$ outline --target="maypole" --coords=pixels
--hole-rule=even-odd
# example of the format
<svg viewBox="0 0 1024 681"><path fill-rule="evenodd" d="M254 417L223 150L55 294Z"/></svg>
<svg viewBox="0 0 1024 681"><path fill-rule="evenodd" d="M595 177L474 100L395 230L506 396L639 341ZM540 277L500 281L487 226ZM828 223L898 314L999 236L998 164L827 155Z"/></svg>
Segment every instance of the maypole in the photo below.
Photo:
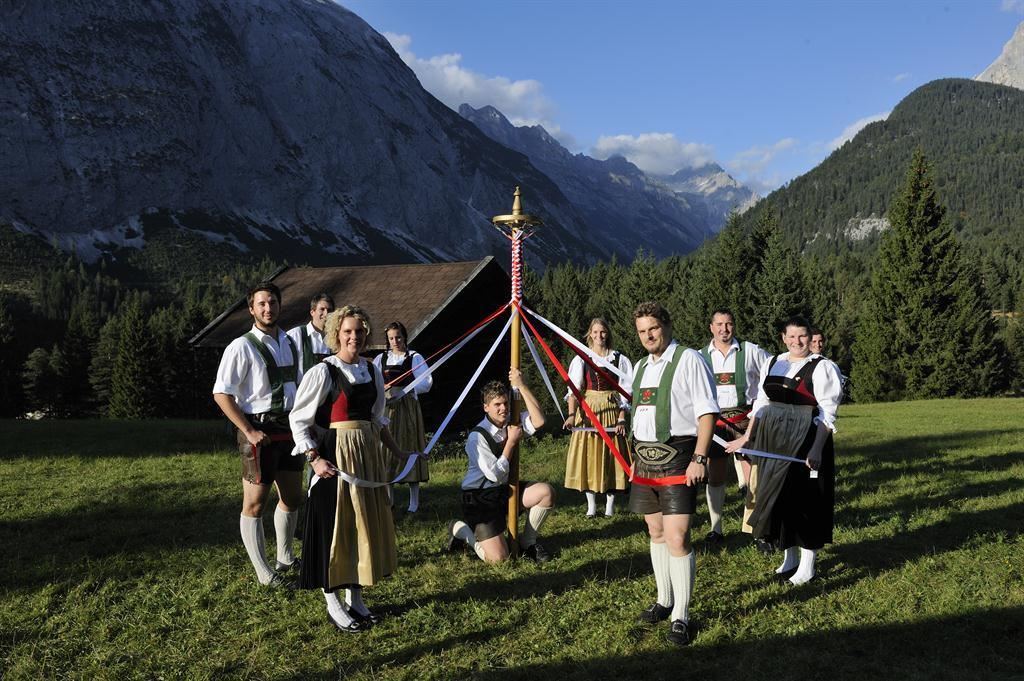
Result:
<svg viewBox="0 0 1024 681"><path fill-rule="evenodd" d="M512 214L494 216L490 222L504 232L511 242L511 300L513 304L510 309L511 319L511 344L510 369L520 369L520 327L519 306L522 302L523 290L523 271L522 248L523 240L531 234L533 229L543 224L537 217L522 213L520 188L515 188ZM508 481L511 489L509 502L507 523L509 535L509 549L514 554L518 554L518 534L519 496L519 450L517 445L511 457ZM518 391L514 391L511 399L510 410L510 423L518 424L521 407Z"/></svg>

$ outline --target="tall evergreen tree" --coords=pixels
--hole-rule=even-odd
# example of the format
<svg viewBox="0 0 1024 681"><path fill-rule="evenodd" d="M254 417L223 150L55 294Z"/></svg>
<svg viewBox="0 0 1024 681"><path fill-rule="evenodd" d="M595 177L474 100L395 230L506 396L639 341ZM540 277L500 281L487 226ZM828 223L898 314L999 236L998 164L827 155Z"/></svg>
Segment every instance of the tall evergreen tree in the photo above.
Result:
<svg viewBox="0 0 1024 681"><path fill-rule="evenodd" d="M125 304L122 316L117 351L111 376L111 393L109 407L109 415L114 418L139 419L153 416L156 412L153 396L160 371L159 363L154 361L156 352L143 312L143 308L139 296L133 296Z"/></svg>
<svg viewBox="0 0 1024 681"><path fill-rule="evenodd" d="M50 415L60 414L62 401L60 368L62 361L60 348L55 345L49 352L44 348L37 348L30 353L26 359L22 374L23 388L29 408L39 410Z"/></svg>
<svg viewBox="0 0 1024 681"><path fill-rule="evenodd" d="M945 209L937 201L929 167L922 151L916 150L902 190L889 211L890 228L883 236L855 344L853 373L855 397L866 400L913 399L990 393L993 389L998 359L994 338L995 328L975 271L965 259L957 239L945 219Z"/></svg>
<svg viewBox="0 0 1024 681"><path fill-rule="evenodd" d="M769 213L761 222L755 236L763 248L760 266L755 272L749 298L753 303L749 326L744 337L759 344L770 352L777 347L782 323L788 318L795 315L810 316L810 301L805 288L800 260L794 250L785 243L777 218Z"/></svg>

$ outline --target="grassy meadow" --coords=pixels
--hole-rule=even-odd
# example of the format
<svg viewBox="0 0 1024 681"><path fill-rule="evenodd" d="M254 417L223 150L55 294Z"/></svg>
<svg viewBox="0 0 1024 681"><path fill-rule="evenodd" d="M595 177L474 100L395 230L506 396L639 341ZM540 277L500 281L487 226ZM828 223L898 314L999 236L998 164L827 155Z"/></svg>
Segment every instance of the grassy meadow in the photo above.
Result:
<svg viewBox="0 0 1024 681"><path fill-rule="evenodd" d="M655 597L643 519L626 513L624 499L613 518L584 519L582 495L561 489L566 437L543 435L523 448L523 477L558 482L560 507L545 527L544 542L556 559L540 567L524 560L491 567L470 556L440 553L446 521L458 513L458 483L464 468L457 444L434 462L419 514L396 513L401 567L391 579L364 592L368 606L389 615L384 623L361 635L342 634L327 624L319 592L273 593L259 587L238 536L240 501L239 465L223 422L3 421L0 461L0 677L7 679L560 679L852 679L1024 679L1024 399L994 399L845 406L838 420L836 543L819 553L818 578L800 588L776 584L767 579L780 557L764 558L738 530L740 502L730 483L723 552L700 554L691 617L698 628L697 640L686 650L665 644L666 624L650 629L635 624L636 614ZM709 527L702 503L694 536L697 549ZM267 517L268 551L273 555L273 528ZM406 491L399 487L397 506L404 510Z"/></svg>

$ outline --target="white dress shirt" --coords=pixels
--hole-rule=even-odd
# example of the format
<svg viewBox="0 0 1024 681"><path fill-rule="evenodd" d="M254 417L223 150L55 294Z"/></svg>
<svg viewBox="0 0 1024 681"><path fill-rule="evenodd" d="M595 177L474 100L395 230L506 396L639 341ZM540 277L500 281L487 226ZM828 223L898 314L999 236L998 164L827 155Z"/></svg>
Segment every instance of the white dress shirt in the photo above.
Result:
<svg viewBox="0 0 1024 681"><path fill-rule="evenodd" d="M309 335L312 352L315 354L325 355L329 355L333 354L327 345L321 332L317 330L311 322L290 329L287 333L295 343L299 358L298 358L300 370L303 365L303 341L302 341L303 329Z"/></svg>
<svg viewBox="0 0 1024 681"><path fill-rule="evenodd" d="M744 402L740 403L738 399L735 385L719 385L716 380L717 401L721 409L730 409L754 403L758 395L760 379L760 369L763 363L771 357L770 353L751 342L744 341L745 351L744 365L746 380L746 393ZM713 374L728 373L736 373L735 365L740 346L737 339L733 338L728 352L724 355L716 347L712 340L707 349L712 362L711 370Z"/></svg>
<svg viewBox="0 0 1024 681"><path fill-rule="evenodd" d="M316 412L320 406L332 393L332 388L336 390L332 383L329 370L324 361L339 369L352 385L368 383L371 379L368 360L361 358L354 364L346 363L332 355L316 365L305 375L295 398L295 405L290 414L289 419L295 446L292 455L304 452L317 447L325 431L315 423ZM376 397L372 410L373 421L382 426L390 425L384 413L385 402L382 376L379 371L374 373L376 385Z"/></svg>
<svg viewBox="0 0 1024 681"><path fill-rule="evenodd" d="M486 439L479 432L470 432L466 442L465 449L468 459L467 471L461 483L461 488L467 490L494 487L506 484L508 480L510 461L506 458L494 455ZM507 427L497 427L486 417L476 426L486 430L498 444L503 445L507 438ZM520 420L525 436L531 436L537 431L529 416L528 410L521 411Z"/></svg>
<svg viewBox="0 0 1024 681"><path fill-rule="evenodd" d="M585 372L587 368L584 361L579 356L575 356L570 363L568 371L569 378L572 383L581 393L585 393ZM633 367L631 361L624 354L619 353L618 363L614 365L621 373L624 379L609 371L613 378L617 380L622 388L628 392L633 378ZM597 357L598 361L594 361L598 366L604 368L604 364L610 364L614 351L610 350L604 358ZM629 409L629 401L619 394L620 409ZM566 400L571 394L570 390L566 394Z"/></svg>
<svg viewBox="0 0 1024 681"><path fill-rule="evenodd" d="M696 436L699 416L720 411L716 398L716 389L710 371L699 352L691 349L683 349L674 339L658 360L649 354L640 387L659 387L664 371L678 351L683 353L671 382L670 413L670 436ZM637 407L633 414L632 432L639 441L656 441L656 409L654 404Z"/></svg>
<svg viewBox="0 0 1024 681"><path fill-rule="evenodd" d="M264 413L271 409L272 393L269 373L262 357L245 337L241 336L233 340L226 348L220 362L212 392L232 395L243 413L250 414ZM285 332L278 327L276 337L266 334L253 325L251 331L268 350L278 366L297 365L297 357L293 356ZM288 411L295 405L296 383L287 380L284 384L284 411ZM300 380L301 366L296 366L297 373L286 377Z"/></svg>
<svg viewBox="0 0 1024 681"><path fill-rule="evenodd" d="M818 403L819 413L814 420L815 424L821 423L834 432L836 431L835 422L838 408L842 399L842 386L841 373L837 365L827 358L823 358L815 367L812 373L812 391ZM771 369L770 375L777 376L794 377L808 361L821 355L814 353L803 359L790 361L788 352L779 355L775 364ZM764 378L768 375L768 364L764 363L761 372L761 388L760 393L752 408L751 414L755 417L770 401L763 391Z"/></svg>
<svg viewBox="0 0 1024 681"><path fill-rule="evenodd" d="M412 357L412 380L420 379L429 368L424 358L417 352L410 350L406 353L397 354L389 350L376 356L373 361L376 367L383 372L383 360L387 356L388 364L393 365L399 364L405 361L407 355ZM411 392L414 397L427 392L432 388L433 382L432 374L418 383ZM400 390L405 386L394 386L394 390Z"/></svg>

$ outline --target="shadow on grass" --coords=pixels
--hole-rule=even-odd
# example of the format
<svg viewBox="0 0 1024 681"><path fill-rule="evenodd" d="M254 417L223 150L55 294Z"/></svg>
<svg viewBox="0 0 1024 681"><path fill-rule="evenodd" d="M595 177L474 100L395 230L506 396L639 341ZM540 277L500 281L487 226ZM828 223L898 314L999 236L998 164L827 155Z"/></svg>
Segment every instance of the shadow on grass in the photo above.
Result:
<svg viewBox="0 0 1024 681"><path fill-rule="evenodd" d="M44 420L40 421L6 420L2 422L5 435L4 447L0 452L0 459L67 457L69 454L86 459L113 457L156 457L181 454L218 454L235 451L233 431L224 419L191 421L167 420L122 421L102 419L83 419L79 420Z"/></svg>
<svg viewBox="0 0 1024 681"><path fill-rule="evenodd" d="M681 650L665 644L665 652L612 656L596 654L591 657L525 664L508 668L478 671L464 678L485 681L556 679L564 681L618 678L657 681L664 679L771 679L788 680L827 679L831 681L877 679L960 681L967 679L1024 679L1024 658L1017 654L1018 642L1024 634L1024 607L972 611L961 615L904 624L866 624L855 628L702 644L699 634L693 646ZM663 627L655 631L659 637L665 632Z"/></svg>
<svg viewBox="0 0 1024 681"><path fill-rule="evenodd" d="M18 521L0 521L0 546L4 546L2 570L4 586L14 588L32 588L67 579L78 580L83 576L83 565L97 560L100 564L115 556L127 558L116 562L126 573L109 575L128 577L133 560L167 550L196 548L238 542L238 518L241 496L209 495L206 481L185 480L158 484L144 484L119 490L113 499L98 498L83 502L63 513Z"/></svg>

